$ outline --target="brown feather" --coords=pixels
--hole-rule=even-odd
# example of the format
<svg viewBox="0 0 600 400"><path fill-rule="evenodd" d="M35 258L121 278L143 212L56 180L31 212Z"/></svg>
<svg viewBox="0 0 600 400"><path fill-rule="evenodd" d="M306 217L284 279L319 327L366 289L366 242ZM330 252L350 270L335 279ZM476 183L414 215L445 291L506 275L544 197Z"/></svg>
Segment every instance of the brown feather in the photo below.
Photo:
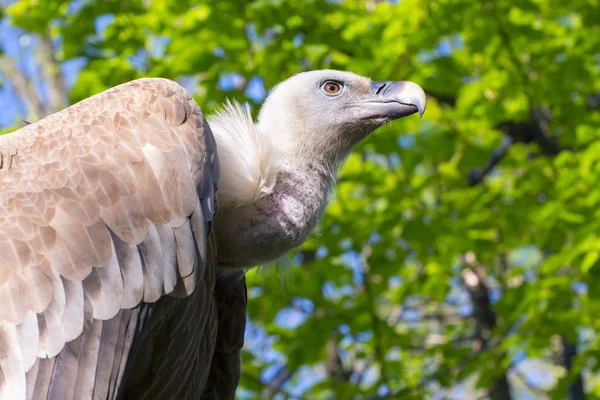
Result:
<svg viewBox="0 0 600 400"><path fill-rule="evenodd" d="M113 318L121 308L123 293L123 283L120 269L115 250L113 245L112 250L112 256L108 263L101 267L93 268L91 273L83 282L83 287L85 295L92 305L93 311L93 316L95 319L106 320Z"/></svg>
<svg viewBox="0 0 600 400"><path fill-rule="evenodd" d="M142 299L144 291L143 268L139 251L136 245L128 245L113 234L112 238L123 280L123 301L121 305L122 308L131 308L139 304Z"/></svg>
<svg viewBox="0 0 600 400"><path fill-rule="evenodd" d="M141 257L144 276L144 301L150 303L157 301L162 295L164 291L164 275L163 254L159 235L154 225L149 224L148 229L148 234L145 240L137 246ZM193 248L191 251L194 252Z"/></svg>
<svg viewBox="0 0 600 400"><path fill-rule="evenodd" d="M144 386L165 396L201 394L210 370L217 326L215 301L216 261L214 245L207 246L211 222L216 211L215 185L218 178L218 161L214 140L202 113L191 97L177 83L162 79L142 79L110 89L8 135L0 136L0 153L12 155L10 168L0 168L0 305L0 391L15 390L11 399L37 398L114 398L128 392L127 388L138 387L130 393L145 393L131 377L144 376ZM150 360L140 365L133 361L137 354ZM168 293L184 297L194 292L188 299L163 297ZM185 357L173 350L185 350ZM152 375L148 367L162 375ZM170 368L178 373L170 377Z"/></svg>
<svg viewBox="0 0 600 400"><path fill-rule="evenodd" d="M82 346L78 362L78 372L76 378L75 394L74 399L91 399L93 394L96 380L96 372L98 364L98 359L100 346L103 321L94 320L87 328L82 336Z"/></svg>

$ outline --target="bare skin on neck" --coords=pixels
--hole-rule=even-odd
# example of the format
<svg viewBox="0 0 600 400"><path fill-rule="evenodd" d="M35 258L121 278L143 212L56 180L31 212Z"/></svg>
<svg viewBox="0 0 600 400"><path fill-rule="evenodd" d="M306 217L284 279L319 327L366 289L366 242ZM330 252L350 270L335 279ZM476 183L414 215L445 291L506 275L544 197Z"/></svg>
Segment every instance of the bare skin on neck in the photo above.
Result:
<svg viewBox="0 0 600 400"><path fill-rule="evenodd" d="M323 213L330 190L333 185L332 177L317 173L309 165L284 165L277 174L275 185L272 192L253 203L220 211L216 228L219 253L219 265L229 267L245 267L246 262L252 265L260 265L278 258L304 242Z"/></svg>

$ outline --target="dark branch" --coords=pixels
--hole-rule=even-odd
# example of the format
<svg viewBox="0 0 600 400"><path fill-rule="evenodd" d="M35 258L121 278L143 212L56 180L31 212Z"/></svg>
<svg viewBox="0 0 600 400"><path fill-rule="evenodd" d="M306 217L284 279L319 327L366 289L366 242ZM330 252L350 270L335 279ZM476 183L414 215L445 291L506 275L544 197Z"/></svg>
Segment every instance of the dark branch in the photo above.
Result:
<svg viewBox="0 0 600 400"><path fill-rule="evenodd" d="M474 186L482 182L483 180L493 169L502 159L507 153L509 149L513 142L511 138L507 136L504 136L502 145L494 150L491 155L490 159L487 163L483 168L473 168L470 172L468 177L469 185Z"/></svg>
<svg viewBox="0 0 600 400"><path fill-rule="evenodd" d="M568 372L571 373L573 365L573 360L577 354L577 350L576 346L569 341L563 336L561 336L561 340L563 349L562 359L563 357L563 365ZM586 396L584 391L583 378L580 371L576 376L575 380L570 383L568 391L568 400L585 400Z"/></svg>
<svg viewBox="0 0 600 400"><path fill-rule="evenodd" d="M335 337L331 337L328 342L326 349L327 355L325 363L327 369L327 373L331 382L334 387L341 382L347 382L350 380L351 372L346 369L343 364L341 357L340 357L338 345Z"/></svg>
<svg viewBox="0 0 600 400"><path fill-rule="evenodd" d="M380 320L376 312L375 296L372 289L370 279L368 259L371 254L372 249L370 244L367 244L363 249L361 256L362 271L363 277L364 287L370 309L369 310L372 319L374 347L376 359L380 366L382 384L388 385L389 379L382 340L382 336L380 324Z"/></svg>
<svg viewBox="0 0 600 400"><path fill-rule="evenodd" d="M481 351L488 348L492 330L497 326L497 317L495 312L492 307L489 296L489 290L484 271L478 266L474 253L468 253L464 256L462 261L465 267L462 273L465 287L471 298L471 302L473 306L473 316L476 325L475 334L476 338L473 343L474 351ZM488 392L491 400L502 400L511 399L511 394L506 371L503 371L494 381Z"/></svg>

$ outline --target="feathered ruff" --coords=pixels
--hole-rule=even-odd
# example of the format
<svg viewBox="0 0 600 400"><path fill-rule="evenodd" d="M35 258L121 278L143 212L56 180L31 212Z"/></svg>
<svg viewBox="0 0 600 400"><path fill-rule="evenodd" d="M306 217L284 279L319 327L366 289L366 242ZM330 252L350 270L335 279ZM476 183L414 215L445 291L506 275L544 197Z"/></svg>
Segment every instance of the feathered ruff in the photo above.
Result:
<svg viewBox="0 0 600 400"><path fill-rule="evenodd" d="M280 158L267 134L256 127L252 119L249 108L228 100L223 108L209 118L209 123L213 131L217 144L221 168L218 191L219 205L224 208L237 207L255 202L262 197L271 194L274 189Z"/></svg>

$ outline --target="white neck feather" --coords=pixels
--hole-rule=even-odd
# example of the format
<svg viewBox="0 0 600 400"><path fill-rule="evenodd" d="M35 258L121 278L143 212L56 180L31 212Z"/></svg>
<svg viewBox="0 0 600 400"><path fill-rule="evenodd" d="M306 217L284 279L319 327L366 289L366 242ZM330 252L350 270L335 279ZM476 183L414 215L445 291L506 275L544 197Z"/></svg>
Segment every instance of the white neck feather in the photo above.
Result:
<svg viewBox="0 0 600 400"><path fill-rule="evenodd" d="M221 168L221 174L218 190L220 207L226 208L239 206L256 202L260 198L273 192L276 181L276 175L280 166L281 156L266 133L258 130L253 121L249 109L236 102L227 101L226 106L209 118L209 123L214 134L217 145Z"/></svg>
<svg viewBox="0 0 600 400"><path fill-rule="evenodd" d="M333 171L337 165L325 165L324 158L309 150L303 148L302 144L295 141L293 135L288 132L283 131L283 127L277 127L269 131L255 124L248 107L243 106L236 102L227 101L224 107L209 118L209 123L214 134L217 144L221 167L221 176L219 182L219 207L235 207L256 202L259 199L272 193L275 188L277 173L282 171L286 166L293 168L309 163L316 164L333 179ZM303 154L305 159L300 159L299 154Z"/></svg>

